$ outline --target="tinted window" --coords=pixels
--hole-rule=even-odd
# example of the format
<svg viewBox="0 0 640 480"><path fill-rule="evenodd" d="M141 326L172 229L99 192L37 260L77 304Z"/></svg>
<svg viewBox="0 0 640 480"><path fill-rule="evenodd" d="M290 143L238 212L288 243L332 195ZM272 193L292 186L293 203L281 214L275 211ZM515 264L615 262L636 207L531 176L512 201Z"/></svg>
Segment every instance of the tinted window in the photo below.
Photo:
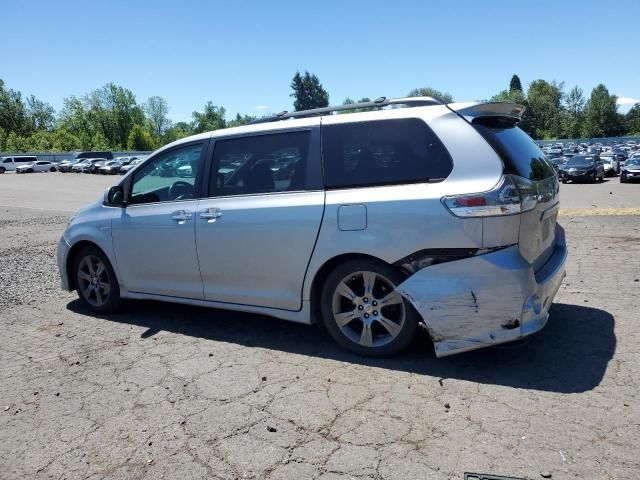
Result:
<svg viewBox="0 0 640 480"><path fill-rule="evenodd" d="M130 203L135 204L168 201L188 200L195 198L195 180L203 148L202 144L196 144L174 149L160 154L135 173L130 194Z"/></svg>
<svg viewBox="0 0 640 480"><path fill-rule="evenodd" d="M17 157L13 160L17 163L29 163L37 161L37 157Z"/></svg>
<svg viewBox="0 0 640 480"><path fill-rule="evenodd" d="M216 141L209 190L211 196L241 195L272 192L297 191L305 189L306 168L308 160L310 131L272 134Z"/></svg>
<svg viewBox="0 0 640 480"><path fill-rule="evenodd" d="M473 123L476 128L500 156L504 162L505 173L514 174L536 181L550 177L554 175L554 169L546 159L544 154L533 140L521 129L509 122L501 122L494 119L486 123Z"/></svg>
<svg viewBox="0 0 640 480"><path fill-rule="evenodd" d="M452 169L451 158L440 141L424 122L418 119L396 119L367 122L327 125L322 127L322 142L325 183L328 188L422 182L444 179L449 175Z"/></svg>

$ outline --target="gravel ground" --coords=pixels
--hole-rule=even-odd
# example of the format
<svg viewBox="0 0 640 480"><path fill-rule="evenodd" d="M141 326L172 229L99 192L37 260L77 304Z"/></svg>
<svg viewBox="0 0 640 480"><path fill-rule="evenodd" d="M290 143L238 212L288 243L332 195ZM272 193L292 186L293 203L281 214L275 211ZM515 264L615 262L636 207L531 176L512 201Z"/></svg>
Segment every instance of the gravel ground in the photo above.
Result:
<svg viewBox="0 0 640 480"><path fill-rule="evenodd" d="M341 351L318 329L258 316L149 302L131 302L120 313L98 317L83 309L72 294L59 291L54 246L68 219L64 212L4 207L0 233L0 325L2 329L0 359L0 479L194 478L461 479L465 470L537 479L549 474L555 479L640 479L640 327L638 323L640 217L623 215L595 216L588 210L561 216L571 250L567 278L559 293L546 329L522 343L436 360L426 339L422 337L407 354L388 360L363 359Z"/></svg>

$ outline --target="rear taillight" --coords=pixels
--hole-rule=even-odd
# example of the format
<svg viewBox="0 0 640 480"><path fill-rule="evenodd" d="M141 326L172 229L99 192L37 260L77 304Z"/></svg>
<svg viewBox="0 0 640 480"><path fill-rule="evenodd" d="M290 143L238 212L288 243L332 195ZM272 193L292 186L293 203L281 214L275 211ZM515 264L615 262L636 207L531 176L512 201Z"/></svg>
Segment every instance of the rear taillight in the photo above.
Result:
<svg viewBox="0 0 640 480"><path fill-rule="evenodd" d="M538 200L537 184L522 177L514 175L504 175L496 187L486 192L442 197L442 202L453 215L461 218L512 215L531 210L536 207Z"/></svg>

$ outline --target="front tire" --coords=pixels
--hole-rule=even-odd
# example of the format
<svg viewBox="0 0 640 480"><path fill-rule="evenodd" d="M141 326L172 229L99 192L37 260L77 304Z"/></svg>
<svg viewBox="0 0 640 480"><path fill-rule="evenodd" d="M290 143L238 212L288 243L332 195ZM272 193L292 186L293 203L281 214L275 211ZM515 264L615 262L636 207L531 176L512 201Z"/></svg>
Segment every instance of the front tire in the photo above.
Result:
<svg viewBox="0 0 640 480"><path fill-rule="evenodd" d="M394 290L405 278L401 273L386 263L370 259L356 259L339 266L327 277L321 293L321 311L323 323L334 340L344 348L360 355L380 357L398 354L409 346L415 338L418 328L419 316L410 303Z"/></svg>
<svg viewBox="0 0 640 480"><path fill-rule="evenodd" d="M101 250L94 246L87 246L80 251L74 259L73 268L76 290L81 301L88 309L98 313L108 313L116 310L120 303L120 289L113 269L107 257Z"/></svg>

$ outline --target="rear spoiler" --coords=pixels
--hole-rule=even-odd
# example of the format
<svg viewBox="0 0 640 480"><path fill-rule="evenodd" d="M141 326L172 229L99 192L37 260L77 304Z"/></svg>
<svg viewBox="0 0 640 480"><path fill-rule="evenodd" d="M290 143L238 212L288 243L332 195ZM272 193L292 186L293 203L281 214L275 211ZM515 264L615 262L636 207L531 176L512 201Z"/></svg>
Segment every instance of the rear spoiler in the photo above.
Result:
<svg viewBox="0 0 640 480"><path fill-rule="evenodd" d="M509 119L517 123L521 120L526 108L520 104L505 102L467 102L465 103L453 103L447 104L448 108L461 116L470 122L483 118L499 117Z"/></svg>

